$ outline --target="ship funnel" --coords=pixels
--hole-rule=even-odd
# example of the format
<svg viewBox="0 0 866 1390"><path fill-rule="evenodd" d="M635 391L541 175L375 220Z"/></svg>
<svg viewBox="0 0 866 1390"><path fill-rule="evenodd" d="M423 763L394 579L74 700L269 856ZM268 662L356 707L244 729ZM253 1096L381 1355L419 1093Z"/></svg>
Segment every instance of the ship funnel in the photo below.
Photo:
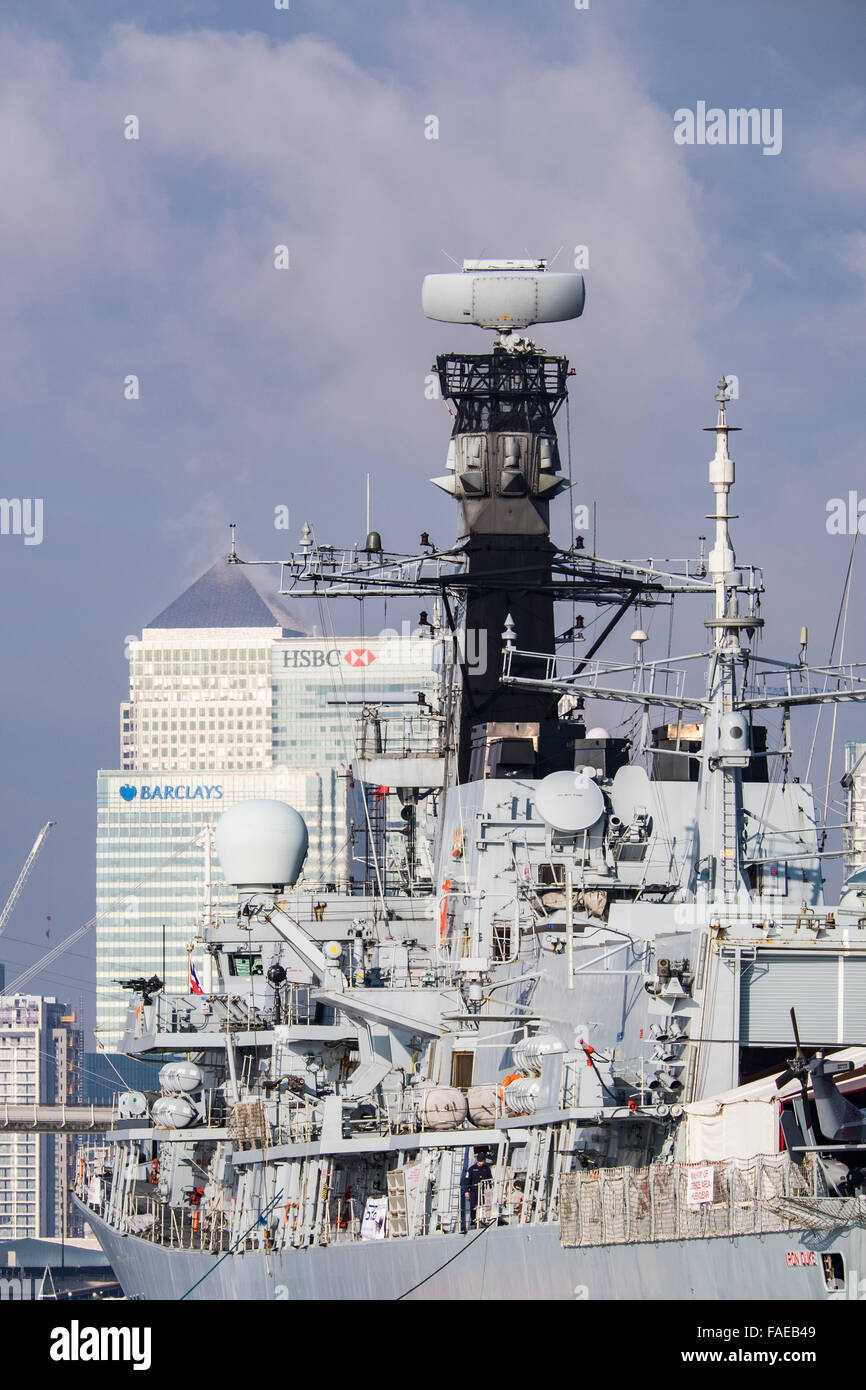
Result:
<svg viewBox="0 0 866 1390"><path fill-rule="evenodd" d="M288 804L277 800L255 799L241 802L224 812L215 826L214 841L226 881L234 885L242 892L269 892L296 883L308 852L308 831L302 816Z"/></svg>

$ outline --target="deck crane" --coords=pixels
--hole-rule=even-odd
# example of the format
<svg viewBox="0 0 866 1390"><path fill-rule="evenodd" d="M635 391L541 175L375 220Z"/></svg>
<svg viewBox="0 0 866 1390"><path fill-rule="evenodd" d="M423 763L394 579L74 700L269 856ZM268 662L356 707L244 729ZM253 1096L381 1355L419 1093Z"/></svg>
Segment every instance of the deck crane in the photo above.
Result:
<svg viewBox="0 0 866 1390"><path fill-rule="evenodd" d="M41 847L49 831L57 822L49 821L40 830L0 915L0 936L3 931L19 896L29 875Z"/></svg>

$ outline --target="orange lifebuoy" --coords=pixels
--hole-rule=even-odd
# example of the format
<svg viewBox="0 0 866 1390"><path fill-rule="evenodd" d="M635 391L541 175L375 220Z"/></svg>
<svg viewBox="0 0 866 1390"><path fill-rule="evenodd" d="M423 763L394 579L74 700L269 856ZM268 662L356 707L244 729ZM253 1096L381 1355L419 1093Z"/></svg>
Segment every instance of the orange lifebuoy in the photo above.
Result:
<svg viewBox="0 0 866 1390"><path fill-rule="evenodd" d="M449 894L452 885L450 878L446 878L443 882L442 887L443 896L441 901L439 921L439 944L441 948L444 944L447 937L447 925Z"/></svg>
<svg viewBox="0 0 866 1390"><path fill-rule="evenodd" d="M522 1078L523 1073L519 1072L515 1072L505 1077L499 1088L499 1098L504 1101L505 1097L505 1090L512 1081Z"/></svg>

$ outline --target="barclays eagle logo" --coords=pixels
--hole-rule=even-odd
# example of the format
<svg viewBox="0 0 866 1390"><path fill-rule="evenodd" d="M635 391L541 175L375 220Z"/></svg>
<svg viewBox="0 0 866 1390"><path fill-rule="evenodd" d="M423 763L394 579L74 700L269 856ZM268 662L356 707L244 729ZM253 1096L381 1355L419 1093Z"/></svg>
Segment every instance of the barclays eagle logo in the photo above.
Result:
<svg viewBox="0 0 866 1390"><path fill-rule="evenodd" d="M136 786L124 785L119 788L121 797L128 802L134 799L137 794L137 790Z"/></svg>

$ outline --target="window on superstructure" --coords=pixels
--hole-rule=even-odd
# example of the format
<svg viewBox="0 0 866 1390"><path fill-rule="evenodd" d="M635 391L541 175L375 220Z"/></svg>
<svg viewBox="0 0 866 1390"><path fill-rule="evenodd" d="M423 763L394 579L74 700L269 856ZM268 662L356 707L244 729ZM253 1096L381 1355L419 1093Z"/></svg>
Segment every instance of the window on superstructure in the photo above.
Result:
<svg viewBox="0 0 866 1390"><path fill-rule="evenodd" d="M543 862L538 865L538 884L549 886L564 886L565 878L565 865L560 862Z"/></svg>
<svg viewBox="0 0 866 1390"><path fill-rule="evenodd" d="M229 974L236 977L242 977L261 976L263 972L261 953L235 953L227 955Z"/></svg>
<svg viewBox="0 0 866 1390"><path fill-rule="evenodd" d="M465 1091L471 1087L474 1067L474 1053L470 1051L454 1051L452 1055L451 1086Z"/></svg>
<svg viewBox="0 0 866 1390"><path fill-rule="evenodd" d="M492 934L492 954L495 961L506 961L510 959L512 954L512 927L510 922L494 922Z"/></svg>

